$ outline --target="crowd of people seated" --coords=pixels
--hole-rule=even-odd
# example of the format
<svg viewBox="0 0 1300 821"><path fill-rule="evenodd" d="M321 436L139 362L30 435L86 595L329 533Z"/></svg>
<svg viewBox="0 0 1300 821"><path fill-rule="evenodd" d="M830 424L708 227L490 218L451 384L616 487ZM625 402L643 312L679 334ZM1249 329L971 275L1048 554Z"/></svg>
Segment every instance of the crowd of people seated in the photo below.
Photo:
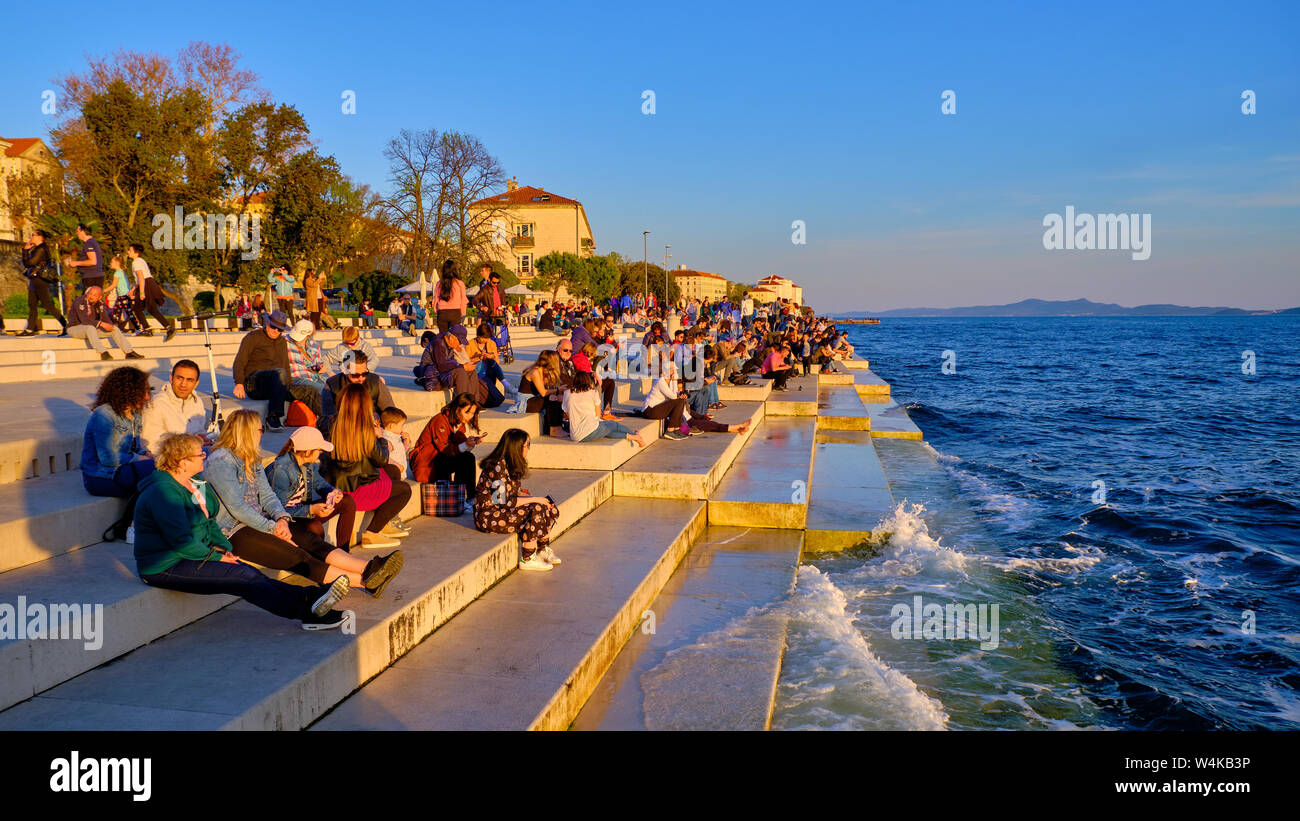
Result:
<svg viewBox="0 0 1300 821"><path fill-rule="evenodd" d="M208 410L196 391L202 372L194 360L177 360L164 387L154 395L145 372L131 366L118 367L103 377L83 439L82 480L87 493L128 499L122 522L130 523L140 577L148 585L196 593L231 593L313 630L339 626L343 618L335 606L354 589L379 599L404 566L401 549L362 559L353 549L396 549L412 531L398 516L412 496L408 476L420 482L448 481L464 490L476 529L520 535L520 569L544 572L561 563L549 544L559 511L550 497L532 495L521 485L528 472L529 434L516 427L505 432L487 457L476 463L473 449L485 440L478 417L518 393L518 412L539 414L541 435L581 443L626 439L643 448L646 438L614 410L617 383L608 362L617 320L644 319L643 362L654 364L655 377L633 416L663 421L662 437L678 441L700 433L744 433L751 425L716 422L720 385L746 384L751 374L770 380L779 392L798 371L829 370L855 351L833 324L779 303L752 307L690 302L671 307L611 301L608 306L568 305L547 309L564 335L521 373L517 393L506 381L490 321L479 322L471 339L464 324L463 289L452 275L437 317L440 331L426 330L415 382L429 390L448 390L450 398L413 442L405 430L407 420L384 380L374 373L375 350L354 327L344 330L343 342L328 352L315 340L316 325L305 319L291 327L284 312L272 310L241 342L233 367L236 396L266 399L267 411L238 410L227 415L219 434L208 423ZM318 417L315 424L298 425L269 464L262 454L263 433L281 429L287 402L302 401ZM258 567L299 575L308 586L286 584L267 577ZM668 339L665 322L682 323ZM122 521L109 530L121 537Z"/></svg>

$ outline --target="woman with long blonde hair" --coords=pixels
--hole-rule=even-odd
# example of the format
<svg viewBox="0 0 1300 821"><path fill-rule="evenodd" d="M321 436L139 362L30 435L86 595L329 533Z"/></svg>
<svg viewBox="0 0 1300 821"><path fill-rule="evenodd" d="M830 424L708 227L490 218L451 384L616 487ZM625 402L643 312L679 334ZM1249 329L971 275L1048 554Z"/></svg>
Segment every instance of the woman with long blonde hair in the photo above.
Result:
<svg viewBox="0 0 1300 821"><path fill-rule="evenodd" d="M387 442L379 436L370 395L363 384L348 384L339 396L337 412L329 434L334 451L323 455L321 462L321 475L330 485L352 496L358 511L373 511L371 523L361 535L360 545L364 547L394 547L408 532L389 526L409 501L411 490L396 466L389 463Z"/></svg>
<svg viewBox="0 0 1300 821"><path fill-rule="evenodd" d="M520 383L520 393L529 396L526 406L526 413L541 413L541 434L546 436L552 428L561 433L559 429L563 416L561 405L564 388L560 354L554 350L544 350L539 354L535 363L523 372Z"/></svg>
<svg viewBox="0 0 1300 821"><path fill-rule="evenodd" d="M344 576L343 589L362 586L366 562L334 547L303 523L295 523L272 488L263 469L260 442L263 429L260 415L254 410L238 410L229 417L207 461L204 476L221 503L215 520L238 557L265 567L293 572L319 584L329 584Z"/></svg>

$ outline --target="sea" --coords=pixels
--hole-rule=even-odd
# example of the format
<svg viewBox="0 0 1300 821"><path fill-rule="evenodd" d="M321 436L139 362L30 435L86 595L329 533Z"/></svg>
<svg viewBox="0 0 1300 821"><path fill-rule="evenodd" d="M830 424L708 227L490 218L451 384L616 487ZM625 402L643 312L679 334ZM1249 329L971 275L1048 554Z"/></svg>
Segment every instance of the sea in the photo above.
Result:
<svg viewBox="0 0 1300 821"><path fill-rule="evenodd" d="M773 725L780 729L1060 729L1107 730L1300 729L1300 317L884 319L878 326L851 326L850 339L924 433L924 441L874 439L897 506L875 529L893 534L884 543L839 554L806 555L791 596L778 604L790 621ZM996 644L956 634L930 605L997 612ZM933 616L933 629L922 627L913 610Z"/></svg>

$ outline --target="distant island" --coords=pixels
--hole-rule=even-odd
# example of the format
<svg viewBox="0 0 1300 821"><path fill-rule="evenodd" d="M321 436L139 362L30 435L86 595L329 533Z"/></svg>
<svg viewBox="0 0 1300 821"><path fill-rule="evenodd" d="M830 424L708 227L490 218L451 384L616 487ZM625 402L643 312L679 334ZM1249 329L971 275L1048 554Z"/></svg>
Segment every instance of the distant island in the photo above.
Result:
<svg viewBox="0 0 1300 821"><path fill-rule="evenodd" d="M1041 317L1112 316L1245 316L1268 315L1300 315L1300 307L1281 310L1252 310L1224 307L1191 307L1168 304L1152 304L1128 307L1112 303L1099 303L1084 299L1058 301L1027 299L1015 303L991 306L974 306L951 308L906 308L875 312L869 311L837 313L836 318L881 317Z"/></svg>

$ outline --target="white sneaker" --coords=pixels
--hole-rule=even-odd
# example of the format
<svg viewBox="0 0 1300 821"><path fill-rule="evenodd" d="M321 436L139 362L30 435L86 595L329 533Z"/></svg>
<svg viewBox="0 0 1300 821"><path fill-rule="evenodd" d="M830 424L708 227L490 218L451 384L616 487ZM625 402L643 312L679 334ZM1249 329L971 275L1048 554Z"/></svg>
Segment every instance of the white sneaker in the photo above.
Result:
<svg viewBox="0 0 1300 821"><path fill-rule="evenodd" d="M544 560L541 555L540 551L535 551L533 555L527 559L521 559L518 566L520 570L545 572L553 569L551 564Z"/></svg>
<svg viewBox="0 0 1300 821"><path fill-rule="evenodd" d="M126 533L125 542L133 545L135 540L135 533L134 526L130 525Z"/></svg>
<svg viewBox="0 0 1300 821"><path fill-rule="evenodd" d="M562 564L562 560L557 556L549 545L540 550L538 552L544 561L545 561L552 565L558 565Z"/></svg>

